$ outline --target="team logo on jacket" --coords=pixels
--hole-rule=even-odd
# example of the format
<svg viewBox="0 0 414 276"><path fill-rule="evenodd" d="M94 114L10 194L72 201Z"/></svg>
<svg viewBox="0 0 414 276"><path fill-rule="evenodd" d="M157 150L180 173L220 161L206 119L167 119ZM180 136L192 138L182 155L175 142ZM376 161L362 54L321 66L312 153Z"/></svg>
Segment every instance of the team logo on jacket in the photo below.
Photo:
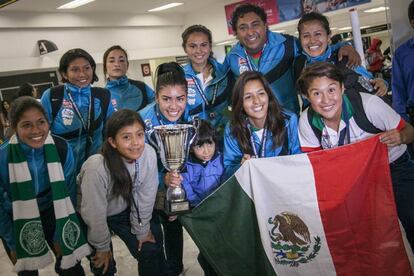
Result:
<svg viewBox="0 0 414 276"><path fill-rule="evenodd" d="M66 126L72 125L73 119L75 114L73 110L69 108L63 108L61 113L63 124Z"/></svg>
<svg viewBox="0 0 414 276"><path fill-rule="evenodd" d="M40 219L35 221L30 221L25 223L22 228L20 233L19 240L22 247L29 255L38 255L46 249L46 243L45 239L42 225Z"/></svg>
<svg viewBox="0 0 414 276"><path fill-rule="evenodd" d="M188 81L188 88L187 99L187 103L190 105L194 105L196 102L196 88L195 84L193 80L190 81L192 82Z"/></svg>
<svg viewBox="0 0 414 276"><path fill-rule="evenodd" d="M62 107L65 108L73 109L73 106L71 102L66 99L63 99L62 102Z"/></svg>
<svg viewBox="0 0 414 276"><path fill-rule="evenodd" d="M115 99L111 99L111 102L116 112L117 108L117 100Z"/></svg>
<svg viewBox="0 0 414 276"><path fill-rule="evenodd" d="M238 59L239 73L242 74L244 72L249 71L248 63L246 59L242 58L239 57Z"/></svg>
<svg viewBox="0 0 414 276"><path fill-rule="evenodd" d="M274 258L277 264L286 265L290 265L292 268L312 261L317 255L321 247L321 240L319 236L314 236L311 240L311 235L307 226L299 216L293 213L287 212L283 212L276 215L273 219L271 216L268 220L269 226L272 226L269 232Z"/></svg>

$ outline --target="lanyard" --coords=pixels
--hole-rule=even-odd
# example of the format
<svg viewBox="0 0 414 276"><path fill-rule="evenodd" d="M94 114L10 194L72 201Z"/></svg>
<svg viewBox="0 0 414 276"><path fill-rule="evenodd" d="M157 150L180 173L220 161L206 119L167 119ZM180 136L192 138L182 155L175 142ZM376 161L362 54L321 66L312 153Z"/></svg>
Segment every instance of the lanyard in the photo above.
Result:
<svg viewBox="0 0 414 276"><path fill-rule="evenodd" d="M218 83L215 84L214 88L213 97L210 103L207 98L207 97L204 92L202 88L198 82L193 76L192 78L193 80L197 89L201 96L207 107L214 106L215 101L217 96L218 87Z"/></svg>
<svg viewBox="0 0 414 276"><path fill-rule="evenodd" d="M345 144L345 140L347 136L347 143L350 143L350 134L349 119L348 112L345 105L344 108L344 120L346 125L345 128L340 131L340 133L337 145L333 145L330 139L330 137L325 125L322 136L322 143L321 143L323 148L332 148L337 146L341 146Z"/></svg>
<svg viewBox="0 0 414 276"><path fill-rule="evenodd" d="M138 206L138 202L135 202L132 192L131 195L131 200L133 204L135 209L136 209L138 221L139 225L142 226L142 221L140 217ZM133 182L131 183L132 185L133 186L137 180L139 175L139 161L137 160L135 160L135 169Z"/></svg>
<svg viewBox="0 0 414 276"><path fill-rule="evenodd" d="M262 140L261 138L260 147L260 155L258 155L257 149L256 149L254 141L253 134L251 130L251 126L249 122L247 125L247 126L250 136L250 141L253 151L255 159L256 158L260 158L265 157L265 151L267 136L267 131L266 127L263 131Z"/></svg>
<svg viewBox="0 0 414 276"><path fill-rule="evenodd" d="M66 91L70 102L74 109L76 114L81 122L84 130L85 130L88 137L90 143L92 143L92 138L89 132L91 124L91 120L92 116L91 112L92 106L95 103L92 103L92 98L90 94L89 99L89 105L88 114L87 125L81 113L79 108L75 102L71 92L69 91L71 90L66 88Z"/></svg>

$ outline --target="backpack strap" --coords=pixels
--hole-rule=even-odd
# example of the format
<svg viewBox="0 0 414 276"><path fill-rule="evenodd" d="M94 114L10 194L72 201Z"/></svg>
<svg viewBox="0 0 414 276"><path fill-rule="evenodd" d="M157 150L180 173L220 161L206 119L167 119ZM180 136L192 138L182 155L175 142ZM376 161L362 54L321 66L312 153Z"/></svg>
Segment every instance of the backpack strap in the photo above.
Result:
<svg viewBox="0 0 414 276"><path fill-rule="evenodd" d="M136 80L128 79L129 83L135 86L141 91L143 98L141 105L138 107L136 111L137 111L143 108L147 105L148 105L148 96L146 92L146 86L144 82Z"/></svg>
<svg viewBox="0 0 414 276"><path fill-rule="evenodd" d="M299 78L305 66L306 60L306 56L302 54L300 55L294 59L293 66L293 78L295 85L298 78Z"/></svg>
<svg viewBox="0 0 414 276"><path fill-rule="evenodd" d="M52 124L58 113L58 112L62 105L64 92L64 85L57 85L59 86L55 86L50 89L50 99L52 115L50 124Z"/></svg>
<svg viewBox="0 0 414 276"><path fill-rule="evenodd" d="M354 112L353 116L355 121L358 126L359 127L366 132L370 133L375 134L379 133L383 131L372 124L367 117L364 109L363 106L361 94L353 89L346 89L344 93L349 99L352 104L353 110L354 108Z"/></svg>
<svg viewBox="0 0 414 276"><path fill-rule="evenodd" d="M110 92L108 89L99 87L91 87L91 96L92 101L95 99L99 99L100 101L101 112L99 116L96 120L92 118L91 117L92 121L90 128L89 129L89 134L92 138L93 136L94 130L97 129L107 116L108 107L110 103ZM94 102L93 102L92 102L91 111L91 116L94 116L95 112L94 111Z"/></svg>
<svg viewBox="0 0 414 276"><path fill-rule="evenodd" d="M68 146L67 142L63 138L52 134L52 137L54 141L60 160L62 167L63 168L65 164L67 156Z"/></svg>
<svg viewBox="0 0 414 276"><path fill-rule="evenodd" d="M284 139L284 143L283 144L282 149L278 156L283 156L288 155L290 154L289 145L288 129L285 127ZM286 114L283 115L285 115L285 119L288 120L290 119L290 116Z"/></svg>
<svg viewBox="0 0 414 276"><path fill-rule="evenodd" d="M267 73L265 74L265 78L267 79L270 84L279 79L285 74L292 65L294 60L294 37L292 36L283 34L286 40L285 39L284 46L285 52L283 57L281 61L272 69Z"/></svg>

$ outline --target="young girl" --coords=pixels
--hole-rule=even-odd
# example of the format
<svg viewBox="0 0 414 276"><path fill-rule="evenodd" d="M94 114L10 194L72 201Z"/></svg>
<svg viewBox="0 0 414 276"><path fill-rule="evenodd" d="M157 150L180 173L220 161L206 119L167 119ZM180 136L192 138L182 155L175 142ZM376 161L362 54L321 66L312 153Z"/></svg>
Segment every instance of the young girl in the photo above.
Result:
<svg viewBox="0 0 414 276"><path fill-rule="evenodd" d="M0 235L6 250L14 265L14 270L21 275L37 275L37 270L54 261L48 250L47 243L57 257L55 269L59 275L85 275L79 260L90 253L90 248L86 243L73 207L76 202L76 188L73 152L68 143L61 138L50 134L49 125L44 109L36 99L24 95L14 101L10 110L10 123L15 133L10 139L0 147L0 195Z"/></svg>
<svg viewBox="0 0 414 276"><path fill-rule="evenodd" d="M236 82L233 92L232 103L232 118L230 122L226 127L224 139L224 160L225 174L226 178L230 177L240 166L244 161L252 158L259 158L300 153L297 131L297 116L290 112L283 110L277 101L273 96L271 90L267 81L261 73L253 71L249 71L242 74Z"/></svg>
<svg viewBox="0 0 414 276"><path fill-rule="evenodd" d="M101 146L103 139L103 130L106 121L113 112L113 107L110 101L110 93L108 90L91 86L92 83L98 80L95 72L96 68L95 62L90 54L81 49L72 49L65 53L60 59L59 70L64 85L55 87L49 89L42 95L41 102L44 107L51 126L52 133L60 136L68 141L71 145L73 149L76 163L76 172L79 172L81 166L86 159L91 155L96 153Z"/></svg>
<svg viewBox="0 0 414 276"><path fill-rule="evenodd" d="M414 196L414 163L408 154L406 145L414 141L414 128L403 120L393 109L376 96L366 93L351 93L345 90L343 83L344 77L341 71L335 65L324 62L313 64L305 69L298 81L298 85L302 94L310 101L310 107L300 116L299 129L299 136L302 150L307 152L320 149L331 148L359 141L380 133L380 141L388 146L391 174L398 215L403 225L412 249L414 250L414 204L413 200ZM368 118L364 125L362 118ZM368 123L371 129L368 131Z"/></svg>
<svg viewBox="0 0 414 276"><path fill-rule="evenodd" d="M156 71L157 80L156 81L156 101L139 112L148 126L154 126L182 123L185 123L187 118L186 106L187 100L187 83L182 68L175 62L160 64ZM180 222L172 217L169 218L162 210L164 204L164 200L166 188L163 179L166 172L159 158L159 175L160 183L156 206L157 212L161 220L163 226L165 245L169 275L176 276L183 272L183 231Z"/></svg>
<svg viewBox="0 0 414 276"><path fill-rule="evenodd" d="M210 30L204 26L200 25L192 25L185 30L182 34L182 45L190 62L184 66L184 69L188 85L188 98L187 105L189 108L189 115L192 116L198 115L200 119L208 120L218 131L221 134L219 138L222 144L222 137L225 125L229 118L229 113L228 108L232 90L234 83L228 68L218 62L212 56L212 35Z"/></svg>
<svg viewBox="0 0 414 276"><path fill-rule="evenodd" d="M206 197L214 191L221 183L222 177L224 173L223 158L222 154L217 149L217 140L214 128L206 121L201 121L197 131L197 135L191 146L189 159L186 163L184 171L179 176L167 173L166 180L170 185L179 185L181 184L185 191L191 207L195 207L197 205ZM207 275L217 275L201 253L198 256L198 260L206 276Z"/></svg>
<svg viewBox="0 0 414 276"><path fill-rule="evenodd" d="M161 227L156 217L151 220L158 183L158 175L156 155L152 147L145 143L145 125L138 113L124 108L114 113L107 123L105 139L101 153L91 156L84 164L78 177L78 204L77 209L87 227L87 239L94 249L91 259L91 267L94 275L114 275L116 271L115 262L112 254L111 231L123 240L133 257L137 259L139 275L166 275L165 259L163 253Z"/></svg>
<svg viewBox="0 0 414 276"><path fill-rule="evenodd" d="M138 111L144 108L145 106L154 101L154 91L147 85L143 82L130 79L126 76L129 66L128 55L125 49L118 45L114 45L106 50L103 56L103 68L104 74L107 79L106 87L111 93L111 100L114 107L117 110L125 108Z"/></svg>
<svg viewBox="0 0 414 276"><path fill-rule="evenodd" d="M384 80L380 79L374 79L371 73L361 66L356 66L353 71L345 66L346 58L341 61L338 61L337 53L332 45L330 45L330 40L331 32L328 19L322 14L315 12L311 12L302 16L298 23L298 29L300 41L303 50L301 55L295 58L294 66L295 76L296 80L300 75L300 74L305 67L315 62L327 61L338 65L347 77L345 84L348 87L355 87L356 90L361 91L366 91L383 97L387 93L388 87Z"/></svg>

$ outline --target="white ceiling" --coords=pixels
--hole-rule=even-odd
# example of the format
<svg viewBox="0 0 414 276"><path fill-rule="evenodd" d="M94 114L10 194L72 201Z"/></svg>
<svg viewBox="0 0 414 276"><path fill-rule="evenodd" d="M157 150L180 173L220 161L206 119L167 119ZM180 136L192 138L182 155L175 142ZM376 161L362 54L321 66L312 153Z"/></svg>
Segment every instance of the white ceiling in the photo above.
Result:
<svg viewBox="0 0 414 276"><path fill-rule="evenodd" d="M101 13L106 16L111 13L116 14L125 14L125 17L140 14L151 14L147 12L148 10L168 3L172 1L160 0L155 0L151 1L143 0L97 0L88 4L75 9L67 10L56 10L57 7L70 1L68 0L20 0L7 6L0 10L0 15L2 13L9 14L14 12L49 13L68 13L81 15L82 13L99 15ZM225 5L234 2L238 0L179 0L183 5L167 10L152 14L167 14L169 17L174 16L181 17L189 13L199 13L213 4L220 4ZM360 26L374 26L386 23L386 12L370 14L362 12L363 10L384 5L384 0L372 0L371 3L358 6L360 22ZM330 20L331 26L339 28L351 25L347 8L342 10L326 13ZM270 27L273 30L285 30L287 33L294 34L296 30L297 19L293 21L285 22ZM333 30L333 33L343 32L344 31Z"/></svg>

